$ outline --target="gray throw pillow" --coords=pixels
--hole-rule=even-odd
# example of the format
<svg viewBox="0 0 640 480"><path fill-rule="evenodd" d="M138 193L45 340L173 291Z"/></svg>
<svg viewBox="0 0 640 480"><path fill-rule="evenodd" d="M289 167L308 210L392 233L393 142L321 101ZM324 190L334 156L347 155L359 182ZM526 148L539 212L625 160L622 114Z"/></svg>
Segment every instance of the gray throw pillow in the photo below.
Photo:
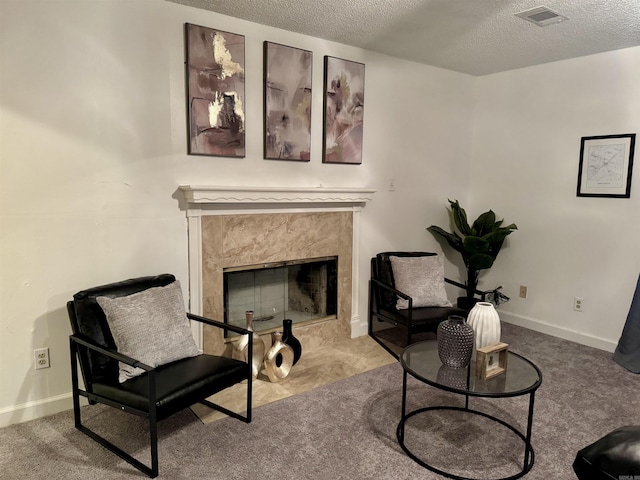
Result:
<svg viewBox="0 0 640 480"><path fill-rule="evenodd" d="M96 299L105 314L118 351L153 367L188 357L192 357L199 354L191 332L179 281L176 281L164 287L154 287L128 296L111 298L102 296ZM142 374L144 370L119 362L119 383Z"/></svg>
<svg viewBox="0 0 640 480"><path fill-rule="evenodd" d="M391 265L396 289L412 297L413 301L413 307L423 307L436 306L447 307L451 306L445 290L443 258L439 255L408 257L390 256ZM397 298L396 309L408 309L408 303L407 299Z"/></svg>

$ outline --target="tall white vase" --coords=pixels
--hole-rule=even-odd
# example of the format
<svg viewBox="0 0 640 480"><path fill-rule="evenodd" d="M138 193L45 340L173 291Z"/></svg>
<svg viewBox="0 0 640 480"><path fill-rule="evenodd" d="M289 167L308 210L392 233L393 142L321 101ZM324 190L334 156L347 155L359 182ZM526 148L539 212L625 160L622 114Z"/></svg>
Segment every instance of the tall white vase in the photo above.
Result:
<svg viewBox="0 0 640 480"><path fill-rule="evenodd" d="M467 322L474 330L475 338L474 345L476 350L491 345L493 345L500 342L501 330L500 318L493 304L486 302L478 302L471 310L468 315Z"/></svg>

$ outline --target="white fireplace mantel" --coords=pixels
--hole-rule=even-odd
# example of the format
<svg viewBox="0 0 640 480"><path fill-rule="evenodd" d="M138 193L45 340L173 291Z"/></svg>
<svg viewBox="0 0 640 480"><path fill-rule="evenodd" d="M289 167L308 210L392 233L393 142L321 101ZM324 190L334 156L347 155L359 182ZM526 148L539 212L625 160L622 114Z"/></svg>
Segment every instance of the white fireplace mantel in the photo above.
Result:
<svg viewBox="0 0 640 480"><path fill-rule="evenodd" d="M248 207L252 205L271 204L287 205L294 204L302 204L307 206L332 204L344 207L361 207L373 199L374 190L362 188L334 188L318 187L314 188L294 187L236 187L214 186L182 185L180 187L190 210L195 210L207 206L240 205Z"/></svg>
<svg viewBox="0 0 640 480"><path fill-rule="evenodd" d="M375 190L366 188L292 187L240 187L189 185L179 185L184 197L188 226L189 246L190 308L192 313L201 314L203 309L202 274L202 245L201 216L206 215L222 215L246 213L270 213L290 211L341 211L347 210L353 212L352 268L352 303L351 336L355 337L365 335L367 331L366 320L360 318L358 304L359 280L360 220L360 212L367 202L372 201ZM202 332L195 332L197 341L202 345Z"/></svg>

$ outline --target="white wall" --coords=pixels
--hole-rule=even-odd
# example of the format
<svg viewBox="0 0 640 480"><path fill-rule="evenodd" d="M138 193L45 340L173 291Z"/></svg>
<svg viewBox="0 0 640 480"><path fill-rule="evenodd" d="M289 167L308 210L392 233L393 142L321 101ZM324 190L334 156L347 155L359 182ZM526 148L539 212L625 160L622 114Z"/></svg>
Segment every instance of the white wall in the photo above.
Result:
<svg viewBox="0 0 640 480"><path fill-rule="evenodd" d="M475 83L476 110L474 124L471 202L473 214L492 208L509 223L514 221L520 229L508 238L509 247L499 256L494 267L483 280L482 287L493 288L501 283L512 300L500 308L504 318L519 324L609 350L614 350L624 325L640 269L639 224L640 182L638 175L638 149L636 145L636 171L630 199L576 197L580 141L583 136L640 133L640 48L632 48L478 78ZM574 297L584 297L584 312L573 311ZM528 285L528 298L518 299L519 285Z"/></svg>
<svg viewBox="0 0 640 480"><path fill-rule="evenodd" d="M70 328L64 305L78 289L140 275L172 272L187 286L188 275L186 219L174 195L179 184L284 186L371 187L379 190L362 215L359 313L367 315L366 282L369 256L384 249L439 249L424 227L446 221L446 198L468 198L474 78L158 0L20 0L0 0L0 426L71 407L68 343ZM183 23L188 22L246 35L247 156L244 160L186 155L186 132ZM266 40L310 50L314 53L312 156L310 164L262 160L262 42ZM359 166L321 164L322 106L322 64L324 54L366 63L364 162ZM33 370L33 348L50 347L51 369ZM387 192L389 179L395 180L395 192Z"/></svg>

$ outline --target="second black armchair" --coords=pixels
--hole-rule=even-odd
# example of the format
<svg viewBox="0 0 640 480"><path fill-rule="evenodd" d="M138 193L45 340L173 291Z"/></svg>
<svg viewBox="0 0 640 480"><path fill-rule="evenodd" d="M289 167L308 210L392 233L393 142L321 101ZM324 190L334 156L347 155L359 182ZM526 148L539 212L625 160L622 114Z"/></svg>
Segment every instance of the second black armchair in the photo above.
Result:
<svg viewBox="0 0 640 480"><path fill-rule="evenodd" d="M369 335L388 351L397 358L399 354L379 338L374 320L388 323L405 330L405 346L411 343L413 334L429 332L436 332L438 325L452 315L467 316L468 311L452 306L446 297L445 282L461 287L458 283L445 278L441 257L432 252L382 252L371 259L371 274L369 296Z"/></svg>

